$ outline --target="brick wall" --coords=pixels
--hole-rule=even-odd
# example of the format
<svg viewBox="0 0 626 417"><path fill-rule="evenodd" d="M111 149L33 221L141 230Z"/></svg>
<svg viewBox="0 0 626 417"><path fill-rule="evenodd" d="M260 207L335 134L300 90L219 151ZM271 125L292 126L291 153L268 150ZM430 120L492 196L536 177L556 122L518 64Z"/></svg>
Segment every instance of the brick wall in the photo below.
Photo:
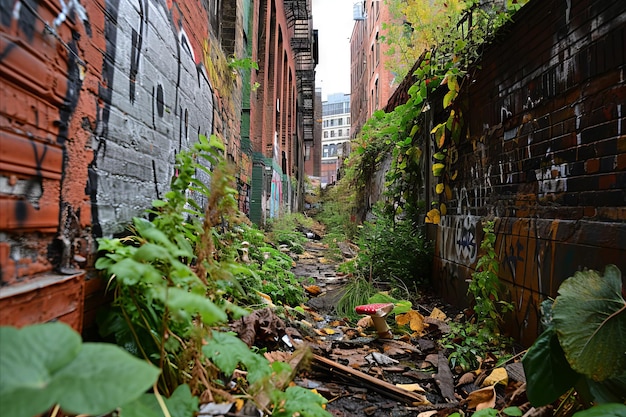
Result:
<svg viewBox="0 0 626 417"><path fill-rule="evenodd" d="M583 267L602 271L607 263L616 264L626 276L626 67L626 3L588 0L536 0L530 2L514 17L515 23L508 27L500 42L486 50L474 82L466 92L469 105L463 118L469 122L468 137L449 150L453 170L458 170L458 177L451 183L452 199L447 201L448 213L434 232L437 243L434 278L435 285L446 298L460 304L467 304L465 280L470 276L476 261L482 235L481 218L496 217L496 248L500 264L500 277L507 285L508 296L516 310L509 329L524 343L530 343L539 332L539 303L548 296L554 297L561 282Z"/></svg>
<svg viewBox="0 0 626 417"><path fill-rule="evenodd" d="M69 314L63 303L41 302L55 294L79 296L73 308L79 318L69 320L78 330L82 326L83 298L94 298L82 291L101 291L100 285L85 284L81 269L88 269L93 263L96 237L120 233L133 216L140 215L153 199L164 195L174 171L174 155L194 142L199 134L218 134L226 141L229 158L240 166L240 177L249 182L252 161L242 154L239 138L241 108L241 80L228 68L226 51L242 57L242 1L225 1L219 16L202 0L180 0L173 2L118 0L80 2L40 1L3 1L0 20L0 310L12 306L14 313L0 315L0 324L42 321ZM208 24L215 20L224 22L223 32ZM19 296L29 307L14 302Z"/></svg>

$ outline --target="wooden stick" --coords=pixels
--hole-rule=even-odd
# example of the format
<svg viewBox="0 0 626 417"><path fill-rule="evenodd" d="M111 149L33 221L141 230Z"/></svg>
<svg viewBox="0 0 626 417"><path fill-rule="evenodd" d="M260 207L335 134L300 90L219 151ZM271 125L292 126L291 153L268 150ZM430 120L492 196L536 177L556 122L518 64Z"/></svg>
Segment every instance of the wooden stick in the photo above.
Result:
<svg viewBox="0 0 626 417"><path fill-rule="evenodd" d="M336 362L318 355L313 355L313 366L331 374L339 376L339 377L380 393L385 396L401 402L413 405L420 405L431 404L424 395L405 390L385 381L379 379L367 374Z"/></svg>

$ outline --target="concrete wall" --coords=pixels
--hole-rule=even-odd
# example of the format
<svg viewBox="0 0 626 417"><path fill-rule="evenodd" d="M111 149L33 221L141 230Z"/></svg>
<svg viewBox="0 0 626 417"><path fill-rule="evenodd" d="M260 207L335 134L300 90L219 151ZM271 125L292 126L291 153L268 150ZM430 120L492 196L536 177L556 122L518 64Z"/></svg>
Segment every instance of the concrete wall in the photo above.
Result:
<svg viewBox="0 0 626 417"><path fill-rule="evenodd" d="M626 64L626 3L597 0L537 0L529 3L514 17L515 23L508 27L500 43L487 49L467 93L468 103L464 118L469 124L468 137L448 150L451 171L458 171L458 178L451 182L452 198L446 202L449 210L440 225L430 230L436 238L434 282L438 290L449 300L459 304L467 304L466 285L477 260L482 234L481 218L496 217L496 249L500 263L500 278L507 284L509 300L513 302L516 310L509 329L524 343L530 343L539 331L539 303L548 296L554 297L561 282L584 267L602 271L606 264L615 263L626 275Z"/></svg>
<svg viewBox="0 0 626 417"><path fill-rule="evenodd" d="M174 171L175 154L191 145L200 134L221 136L227 145L228 158L240 166L239 180L249 181L252 160L241 151L239 136L242 102L240 77L228 68L227 55L243 56L243 0L222 1L222 10L213 10L214 2L187 0L168 2L153 0L60 1L4 0L0 11L0 281L0 323L25 323L63 317L79 330L82 325L83 298L99 290L98 284L85 283L81 270L93 265L96 237L121 233L132 217L141 214L154 198L163 197ZM51 303L54 292L74 297L74 303ZM26 301L15 304L16 296ZM7 313L10 304L14 313Z"/></svg>

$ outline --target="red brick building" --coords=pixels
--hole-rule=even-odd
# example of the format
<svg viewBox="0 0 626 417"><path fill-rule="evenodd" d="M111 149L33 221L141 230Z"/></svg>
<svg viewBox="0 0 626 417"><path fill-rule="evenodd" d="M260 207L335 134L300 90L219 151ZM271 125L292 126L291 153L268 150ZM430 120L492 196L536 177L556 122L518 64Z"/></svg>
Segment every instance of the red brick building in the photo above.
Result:
<svg viewBox="0 0 626 417"><path fill-rule="evenodd" d="M381 41L386 32L383 28L383 23L392 24L392 18L385 2L381 0L365 0L354 2L354 16L355 23L350 41L351 47L351 137L355 138L367 120L376 110L384 108L400 80L395 80L394 75L385 67L385 63L391 58L386 54L390 47Z"/></svg>
<svg viewBox="0 0 626 417"><path fill-rule="evenodd" d="M120 234L131 221L167 192L174 170L175 155L195 142L199 135L218 135L226 145L226 158L238 166L239 206L244 212L264 218L255 201L265 200L296 210L303 198L304 142L313 140L314 44L310 18L310 0L229 0L160 2L129 0L74 2L43 0L39 2L5 2L0 13L0 323L21 325L59 318L78 329L93 322L96 305L101 302L101 282L90 277L96 251L96 237ZM236 60L248 57L259 63L259 71L239 67Z"/></svg>

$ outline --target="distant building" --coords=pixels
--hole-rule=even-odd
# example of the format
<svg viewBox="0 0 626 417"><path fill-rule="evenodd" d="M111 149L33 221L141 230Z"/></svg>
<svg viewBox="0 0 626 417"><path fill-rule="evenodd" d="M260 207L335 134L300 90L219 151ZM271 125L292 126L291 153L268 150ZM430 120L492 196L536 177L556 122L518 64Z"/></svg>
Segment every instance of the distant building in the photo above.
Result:
<svg viewBox="0 0 626 417"><path fill-rule="evenodd" d="M351 122L350 99L350 94L338 93L329 95L327 100L322 103L322 145L321 168L321 182L322 186L333 183L338 179L337 175L341 162L343 156L347 156L347 149L350 139Z"/></svg>
<svg viewBox="0 0 626 417"><path fill-rule="evenodd" d="M305 158L305 173L310 179L315 178L319 178L321 175L321 164L322 146L321 142L322 134L322 93L321 88L316 88L314 104L314 120L313 141L305 141L304 160Z"/></svg>
<svg viewBox="0 0 626 417"><path fill-rule="evenodd" d="M380 42L385 33L382 26L384 22L391 24L392 20L387 3L381 0L358 0L354 2L353 16L355 23L351 38L351 95L352 139L356 136L366 121L376 110L384 108L397 86L394 75L386 67L386 62L392 58L387 55L388 45Z"/></svg>

